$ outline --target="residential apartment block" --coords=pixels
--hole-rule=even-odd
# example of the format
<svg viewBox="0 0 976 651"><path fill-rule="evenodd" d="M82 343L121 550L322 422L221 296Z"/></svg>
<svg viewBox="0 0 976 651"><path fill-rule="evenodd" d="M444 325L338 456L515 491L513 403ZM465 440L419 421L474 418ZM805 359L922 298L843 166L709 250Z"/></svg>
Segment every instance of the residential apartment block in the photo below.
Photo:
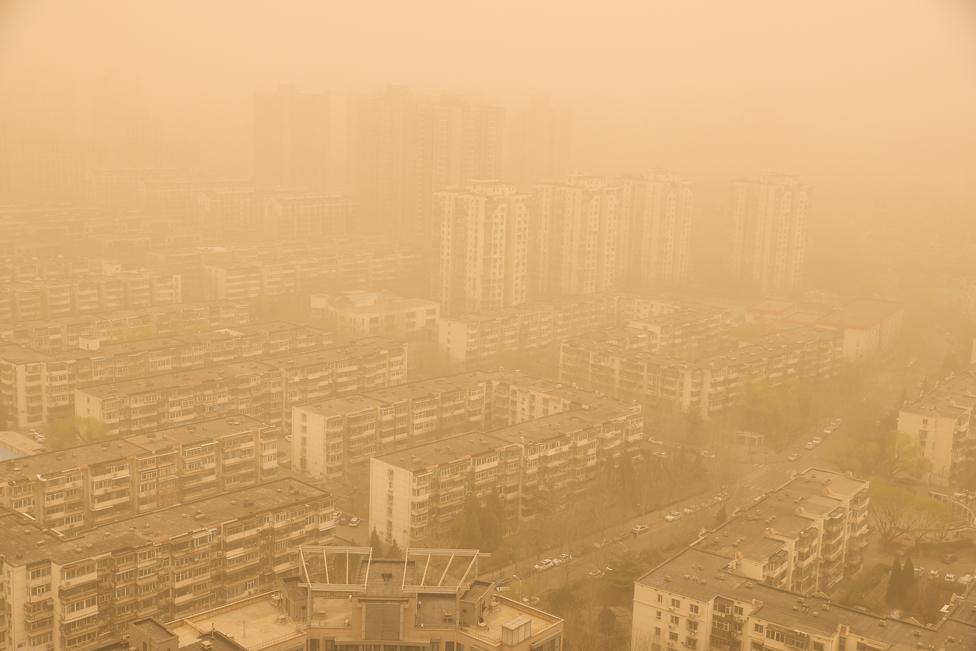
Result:
<svg viewBox="0 0 976 651"><path fill-rule="evenodd" d="M759 179L738 181L732 185L732 272L743 285L762 294L781 295L788 294L799 288L803 279L807 241L807 218L809 207L809 188L791 177L781 176L767 176Z"/></svg>
<svg viewBox="0 0 976 651"><path fill-rule="evenodd" d="M330 397L401 384L406 380L407 353L405 344L381 338L366 338L350 344L296 354L274 356L257 361L239 362L112 383L89 385L75 390L75 415L82 417L91 417L105 424L115 435L126 435L149 431L207 418L240 413L288 428L293 405Z"/></svg>
<svg viewBox="0 0 976 651"><path fill-rule="evenodd" d="M754 385L777 386L803 381L816 381L830 378L836 374L840 358L839 342L835 333L827 329L801 328L774 333L754 341L713 353L685 355L648 352L649 338L615 338L599 331L562 341L559 364L559 381L575 384L622 399L640 400L648 404L671 404L685 412L698 412L704 419L741 403L749 387Z"/></svg>
<svg viewBox="0 0 976 651"><path fill-rule="evenodd" d="M75 537L60 536L38 526L21 513L0 513L0 561L6 616L0 625L0 649L45 648L85 651L120 640L131 621L152 617L168 621L274 588L276 576L294 574L299 563L298 550L302 544L319 545L331 543L334 527L332 495L293 479L283 479L105 524Z"/></svg>
<svg viewBox="0 0 976 651"><path fill-rule="evenodd" d="M495 310L527 302L529 289L528 276L529 201L526 195L516 194L513 188L496 181L476 181L464 190L440 192L435 195L434 235L438 243L435 294L445 313L454 314Z"/></svg>
<svg viewBox="0 0 976 651"><path fill-rule="evenodd" d="M942 619L927 626L839 605L820 593L860 566L861 550L867 545L867 484L829 471L810 469L754 506L638 579L635 586L631 650L640 651L731 649L763 650L806 649L813 651L878 651L915 648L964 649L976 644L976 631L971 618L972 599L957 596L944 606Z"/></svg>
<svg viewBox="0 0 976 651"><path fill-rule="evenodd" d="M329 328L341 339L350 339L372 336L393 336L429 338L435 338L440 310L438 303L424 299L402 297L383 292L347 291L335 295L313 294L310 299L310 310L313 321Z"/></svg>
<svg viewBox="0 0 976 651"><path fill-rule="evenodd" d="M0 345L0 414L5 416L7 426L20 428L37 427L56 419L74 415L74 389L88 384L118 381L283 353L322 348L333 343L331 335L313 328L282 322L267 322L170 337L159 337L120 343L103 343L90 339L78 341L84 348L45 353L13 345Z"/></svg>
<svg viewBox="0 0 976 651"><path fill-rule="evenodd" d="M898 419L898 432L907 434L917 447L919 452L929 463L924 480L937 485L950 486L971 471L976 463L976 376L972 370L947 378L916 400L901 407Z"/></svg>
<svg viewBox="0 0 976 651"><path fill-rule="evenodd" d="M370 525L382 539L395 542L402 547L442 538L452 532L467 500L472 498L483 502L493 493L502 501L506 525L511 526L567 503L584 490L625 455L632 458L640 454L643 436L643 418L640 406L607 401L589 409L576 409L485 432L471 432L372 457L370 464Z"/></svg>
<svg viewBox="0 0 976 651"><path fill-rule="evenodd" d="M531 233L529 271L534 283L535 295L539 297L592 294L609 291L617 287L620 249L621 187L596 177L574 176L563 182L547 182L536 186L534 200L534 220L536 224Z"/></svg>
<svg viewBox="0 0 976 651"><path fill-rule="evenodd" d="M499 371L495 372L473 372L437 378L374 391L296 406L292 418L292 457L296 469L317 477L337 478L346 474L353 465L366 463L372 456L470 431L487 431L570 410L588 408L606 402L594 394L516 372Z"/></svg>
<svg viewBox="0 0 976 651"><path fill-rule="evenodd" d="M133 310L122 310L90 315L31 321L14 324L0 324L0 342L9 342L42 352L58 351L82 347L91 347L92 342L112 343L163 336L172 336L221 328L234 328L249 324L253 319L253 308L245 302L218 301L206 303L186 303Z"/></svg>
<svg viewBox="0 0 976 651"><path fill-rule="evenodd" d="M266 481L277 476L280 430L244 415L217 419L69 448L0 462L0 506L28 515L40 526L62 534L120 520L136 514L194 500Z"/></svg>
<svg viewBox="0 0 976 651"><path fill-rule="evenodd" d="M499 358L503 355L513 355L542 351L557 346L560 340L592 330L608 327L614 323L613 298L609 294L561 300L553 303L532 303L490 312L471 313L452 317L441 317L438 326L438 347L452 363L473 364Z"/></svg>
<svg viewBox="0 0 976 651"><path fill-rule="evenodd" d="M620 244L618 255L618 280L631 286L642 287L679 284L687 280L689 271L689 244L691 233L693 202L693 193L689 182L671 173L661 172L655 174L636 177L625 177L619 180L621 187L620 217L618 232Z"/></svg>

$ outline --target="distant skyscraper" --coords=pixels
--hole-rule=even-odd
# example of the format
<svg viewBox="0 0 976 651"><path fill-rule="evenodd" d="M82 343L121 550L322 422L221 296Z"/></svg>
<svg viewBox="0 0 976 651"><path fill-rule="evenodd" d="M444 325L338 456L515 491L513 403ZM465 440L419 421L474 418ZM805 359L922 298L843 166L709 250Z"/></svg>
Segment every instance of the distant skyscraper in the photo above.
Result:
<svg viewBox="0 0 976 651"><path fill-rule="evenodd" d="M328 97L323 94L303 93L286 85L275 91L256 93L254 97L254 180L261 188L300 187L322 192L329 190L328 168L329 134L329 116Z"/></svg>
<svg viewBox="0 0 976 651"><path fill-rule="evenodd" d="M515 115L512 121L511 139L507 148L509 152L509 169L514 180L520 187L528 187L534 183L564 178L572 172L572 119L569 111L551 106L546 100L537 99L527 108Z"/></svg>
<svg viewBox="0 0 976 651"><path fill-rule="evenodd" d="M615 287L617 282L617 257L620 244L618 231L621 188L594 177L575 176L566 181L541 184L537 186L533 219L530 271L538 297L543 298L560 295L587 294L605 291Z"/></svg>
<svg viewBox="0 0 976 651"><path fill-rule="evenodd" d="M621 218L619 227L620 251L618 266L621 281L638 286L681 283L687 280L688 272L689 246L693 201L693 194L689 183L673 174L662 172L647 176L625 178L621 180L622 192Z"/></svg>
<svg viewBox="0 0 976 651"><path fill-rule="evenodd" d="M404 88L390 87L373 93L361 99L356 109L354 147L356 156L354 185L359 207L369 223L389 229L398 235L426 238L430 236L430 222L433 192L448 189L460 189L473 180L499 177L505 113L500 108L450 96L435 100L420 99Z"/></svg>
<svg viewBox="0 0 976 651"><path fill-rule="evenodd" d="M511 187L497 182L473 182L467 190L440 192L435 194L435 234L438 238L438 267L435 292L444 313L459 313L497 309L522 303L527 300L527 256L529 217L526 195L516 194Z"/></svg>
<svg viewBox="0 0 976 651"><path fill-rule="evenodd" d="M742 284L764 294L781 294L788 293L798 288L802 280L807 237L808 186L802 184L792 177L780 176L767 176L757 180L744 180L733 183L732 194L733 239L732 244L732 271Z"/></svg>

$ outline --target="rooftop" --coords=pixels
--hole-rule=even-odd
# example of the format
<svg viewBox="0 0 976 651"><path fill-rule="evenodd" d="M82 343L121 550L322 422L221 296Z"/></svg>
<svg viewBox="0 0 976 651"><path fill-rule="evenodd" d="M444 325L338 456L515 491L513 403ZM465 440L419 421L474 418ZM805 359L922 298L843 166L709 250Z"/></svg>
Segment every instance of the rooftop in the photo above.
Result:
<svg viewBox="0 0 976 651"><path fill-rule="evenodd" d="M222 651L226 649L259 649L292 640L306 640L303 628L286 616L272 600L272 593L266 593L246 600L234 602L213 610L203 612L169 624L168 628L178 637L181 650L201 640L213 641L213 651ZM231 638L234 644L227 644ZM218 647L218 641L225 645Z"/></svg>

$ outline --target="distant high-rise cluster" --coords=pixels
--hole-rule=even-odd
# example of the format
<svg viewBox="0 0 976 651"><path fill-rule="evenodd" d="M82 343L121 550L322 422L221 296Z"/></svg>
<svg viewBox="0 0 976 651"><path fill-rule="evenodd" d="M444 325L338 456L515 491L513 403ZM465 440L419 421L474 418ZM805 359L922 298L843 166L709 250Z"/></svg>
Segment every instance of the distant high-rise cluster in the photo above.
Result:
<svg viewBox="0 0 976 651"><path fill-rule="evenodd" d="M733 183L732 192L733 237L732 244L732 269L738 280L747 287L765 294L784 294L796 290L802 282L807 240L807 221L809 188L793 178L782 176L768 176L755 180L744 180Z"/></svg>

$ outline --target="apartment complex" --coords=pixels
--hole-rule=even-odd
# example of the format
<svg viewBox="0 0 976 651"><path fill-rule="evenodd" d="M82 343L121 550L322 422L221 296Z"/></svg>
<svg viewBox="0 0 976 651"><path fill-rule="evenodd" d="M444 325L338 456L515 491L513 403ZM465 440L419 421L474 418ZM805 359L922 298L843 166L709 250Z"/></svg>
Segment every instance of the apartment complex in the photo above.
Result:
<svg viewBox="0 0 976 651"><path fill-rule="evenodd" d="M534 220L537 224L530 234L530 274L534 281L536 296L584 295L610 291L617 286L620 249L621 187L596 177L574 176L565 181L542 183L535 188Z"/></svg>
<svg viewBox="0 0 976 651"><path fill-rule="evenodd" d="M333 331L341 340L372 336L400 336L410 338L418 337L431 340L436 337L437 323L440 313L440 305L436 302L424 299L403 297L384 292L346 291L336 295L314 294L310 297L310 310L312 319Z"/></svg>
<svg viewBox="0 0 976 651"><path fill-rule="evenodd" d="M331 334L307 327L283 322L266 322L170 337L159 337L120 343L101 343L93 338L78 342L86 348L45 353L14 345L0 345L0 415L4 415L7 427L38 427L53 420L74 415L74 389L88 384L118 381L283 353L322 348L333 343Z"/></svg>
<svg viewBox="0 0 976 651"><path fill-rule="evenodd" d="M612 325L615 319L613 312L613 298L607 294L563 300L552 303L532 303L500 310L441 317L438 324L438 347L452 363L473 364L495 359L501 356L542 351L557 345L562 339Z"/></svg>
<svg viewBox="0 0 976 651"><path fill-rule="evenodd" d="M273 479L278 473L278 448L280 430L243 416L200 421L194 424L115 439L0 462L0 506L30 516L39 526L61 533L89 528L135 515Z"/></svg>
<svg viewBox="0 0 976 651"><path fill-rule="evenodd" d="M804 381L817 381L831 378L837 373L840 356L838 339L833 331L814 328L800 328L771 334L760 339L716 352L685 355L651 352L647 349L650 338L610 337L605 330L565 340L561 344L559 364L559 381L575 384L622 399L639 400L649 405L670 404L687 413L695 412L705 419L741 403L750 387L758 385L773 387Z"/></svg>
<svg viewBox="0 0 976 651"><path fill-rule="evenodd" d="M689 270L689 243L692 223L693 193L689 182L669 173L660 173L637 177L626 177L620 180L621 188L618 269L618 280L633 286L673 285L687 281Z"/></svg>
<svg viewBox="0 0 976 651"><path fill-rule="evenodd" d="M370 464L370 525L383 540L395 542L402 547L442 538L452 532L467 500L474 498L484 503L492 493L501 500L506 525L511 526L567 503L581 493L610 467L615 467L622 455L633 458L639 455L643 438L643 418L640 406L606 401L592 408L572 410L485 432L471 432L372 457Z"/></svg>
<svg viewBox="0 0 976 651"><path fill-rule="evenodd" d="M438 249L435 294L445 313L454 314L495 310L526 303L529 288L527 268L530 218L527 195L515 194L514 189L499 182L480 181L473 183L465 190L436 193L434 198L435 212L434 233L438 243Z"/></svg>
<svg viewBox="0 0 976 651"><path fill-rule="evenodd" d="M904 306L901 302L873 299L857 299L828 314L818 322L820 326L834 329L842 333L842 354L845 361L858 362L890 351L901 337L904 318Z"/></svg>
<svg viewBox="0 0 976 651"><path fill-rule="evenodd" d="M929 626L876 615L835 604L822 593L860 565L860 551L867 543L867 484L827 471L810 469L722 527L716 529L638 579L635 585L631 650L640 651L731 649L767 650L808 649L815 651L876 651L917 648L964 649L976 644L976 628L973 624L971 599L955 597L942 609L943 619Z"/></svg>
<svg viewBox="0 0 976 651"><path fill-rule="evenodd" d="M31 321L13 324L0 324L0 340L43 352L58 351L82 347L91 347L94 343L114 343L156 337L174 336L220 328L234 328L244 326L253 320L253 309L246 302L218 301L207 303L185 303L134 310L119 310L90 315Z"/></svg>
<svg viewBox="0 0 976 651"><path fill-rule="evenodd" d="M381 338L367 338L349 344L297 354L274 356L257 361L246 361L159 375L119 382L89 385L75 390L75 412L76 416L96 418L117 435L129 435L224 415L243 414L288 427L293 405L335 396L400 384L406 380L407 353L405 344Z"/></svg>
<svg viewBox="0 0 976 651"><path fill-rule="evenodd" d="M496 594L492 583L477 579L477 550L432 549L408 551L405 558L389 559L374 557L371 548L303 545L300 549L302 564L298 576L279 579L275 590L182 618L164 625L150 618L129 623L128 643L145 651L172 651L194 649L298 651L313 650L356 651L379 648L437 651L468 649L487 651L562 651L562 621L555 616Z"/></svg>
<svg viewBox="0 0 976 651"><path fill-rule="evenodd" d="M294 479L283 479L113 522L72 537L54 534L15 512L0 514L0 567L3 576L6 616L1 625L0 649L45 648L86 651L106 643L119 641L132 621L152 617L167 621L274 588L275 577L297 572L299 545L326 545L333 539L334 515L331 495Z"/></svg>
<svg viewBox="0 0 976 651"><path fill-rule="evenodd" d="M763 294L788 294L799 288L802 282L806 254L809 189L794 178L783 176L768 176L755 180L742 180L732 184L732 272L743 285Z"/></svg>
<svg viewBox="0 0 976 651"><path fill-rule="evenodd" d="M174 275L138 271L118 271L114 273L89 274L58 279L8 282L0 282L0 323L7 322L16 323L129 309L139 309L159 305L168 305L182 301L181 277Z"/></svg>
<svg viewBox="0 0 976 651"><path fill-rule="evenodd" d="M297 469L316 477L338 478L344 475L352 465L366 463L372 456L470 431L486 431L569 410L587 408L605 402L596 395L516 372L499 371L463 373L297 406L292 417L292 458Z"/></svg>
<svg viewBox="0 0 976 651"><path fill-rule="evenodd" d="M976 461L976 374L972 370L946 379L918 399L901 407L898 419L898 431L907 434L929 464L925 478L928 482L943 486L950 486L970 472Z"/></svg>
<svg viewBox="0 0 976 651"><path fill-rule="evenodd" d="M660 298L630 294L621 294L616 297L616 309L619 325L646 336L644 346L648 351L657 353L698 351L720 348L731 339L733 328L741 324L741 317L732 309L664 297Z"/></svg>

